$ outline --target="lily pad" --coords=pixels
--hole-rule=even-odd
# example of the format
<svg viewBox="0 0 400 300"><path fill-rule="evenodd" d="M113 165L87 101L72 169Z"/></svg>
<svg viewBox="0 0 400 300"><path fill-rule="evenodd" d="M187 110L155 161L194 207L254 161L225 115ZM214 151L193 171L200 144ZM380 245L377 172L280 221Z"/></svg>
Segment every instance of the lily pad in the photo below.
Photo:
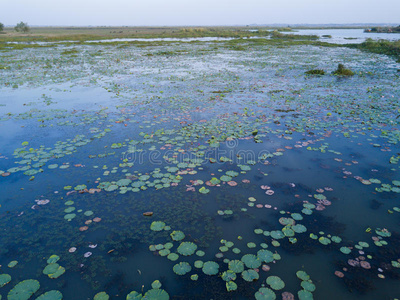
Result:
<svg viewBox="0 0 400 300"><path fill-rule="evenodd" d="M61 292L57 290L51 290L39 296L36 300L62 300L63 298L63 296ZM98 300L97 298L96 300Z"/></svg>
<svg viewBox="0 0 400 300"><path fill-rule="evenodd" d="M185 238L185 234L181 231L174 231L170 234L171 236L171 238L175 241L179 241L184 239Z"/></svg>
<svg viewBox="0 0 400 300"><path fill-rule="evenodd" d="M191 271L192 268L191 267L189 263L185 262L181 262L175 265L174 264L173 271L178 275L184 275Z"/></svg>
<svg viewBox="0 0 400 300"><path fill-rule="evenodd" d="M1 274L0 277L0 287L2 287L9 283L11 280L12 279L10 275L8 274Z"/></svg>
<svg viewBox="0 0 400 300"><path fill-rule="evenodd" d="M206 262L205 262L202 269L205 274L208 275L215 275L217 274L219 269L219 265L216 262L210 261Z"/></svg>
<svg viewBox="0 0 400 300"><path fill-rule="evenodd" d="M228 281L227 282L236 280L237 277L235 272L231 271L232 270L228 270L222 273L221 277L224 281Z"/></svg>
<svg viewBox="0 0 400 300"><path fill-rule="evenodd" d="M186 256L190 256L190 255L194 254L197 248L197 245L191 242L182 242L177 249L177 252L182 255Z"/></svg>
<svg viewBox="0 0 400 300"><path fill-rule="evenodd" d="M254 270L251 269L243 271L241 275L244 280L250 282L255 281L259 279L259 273Z"/></svg>
<svg viewBox="0 0 400 300"><path fill-rule="evenodd" d="M268 288L262 287L255 293L255 299L258 300L275 300L276 298L276 296L275 292Z"/></svg>
<svg viewBox="0 0 400 300"><path fill-rule="evenodd" d="M257 252L257 256L262 262L269 263L273 261L274 260L272 252L268 250L262 249Z"/></svg>
<svg viewBox="0 0 400 300"><path fill-rule="evenodd" d="M154 231L162 231L164 228L166 224L164 222L160 221L153 221L150 226L150 229Z"/></svg>
<svg viewBox="0 0 400 300"><path fill-rule="evenodd" d="M284 288L285 287L285 283L277 276L269 276L266 281L268 285L270 285L272 289L276 290L280 290Z"/></svg>
<svg viewBox="0 0 400 300"><path fill-rule="evenodd" d="M302 288L307 291L312 292L314 292L316 288L314 284L310 281L302 281L301 284Z"/></svg>
<svg viewBox="0 0 400 300"><path fill-rule="evenodd" d="M296 274L297 277L302 280L305 281L310 279L310 277L305 271L299 270L301 271L297 271Z"/></svg>
<svg viewBox="0 0 400 300"><path fill-rule="evenodd" d="M232 291L237 290L237 284L235 282L231 281L227 282L226 283L226 288L228 292Z"/></svg>
<svg viewBox="0 0 400 300"><path fill-rule="evenodd" d="M165 290L161 289L152 289L148 291L147 291L143 297L142 300L169 300L170 298L168 294Z"/></svg>
<svg viewBox="0 0 400 300"><path fill-rule="evenodd" d="M300 290L299 292L298 290L298 296L299 300L312 300L314 299L312 293L311 293L308 291L304 290Z"/></svg>
<svg viewBox="0 0 400 300"><path fill-rule="evenodd" d="M256 256L252 254L245 254L241 259L241 261L245 264L247 268L252 268L250 269L258 268L261 264L261 260Z"/></svg>
<svg viewBox="0 0 400 300"><path fill-rule="evenodd" d="M137 293L139 292L133 291L131 292L127 295L126 300L139 300L143 299L143 298L142 294Z"/></svg>
<svg viewBox="0 0 400 300"><path fill-rule="evenodd" d="M8 294L7 299L10 300L26 300L28 299L35 293L39 290L40 286L39 282L37 280L29 279L18 283Z"/></svg>
<svg viewBox="0 0 400 300"><path fill-rule="evenodd" d="M238 260L231 260L228 265L228 268L232 271L236 273L240 273L244 271L244 263L242 261Z"/></svg>
<svg viewBox="0 0 400 300"><path fill-rule="evenodd" d="M103 292L101 292L97 293L94 297L93 300L107 300L109 299L109 295L107 293Z"/></svg>

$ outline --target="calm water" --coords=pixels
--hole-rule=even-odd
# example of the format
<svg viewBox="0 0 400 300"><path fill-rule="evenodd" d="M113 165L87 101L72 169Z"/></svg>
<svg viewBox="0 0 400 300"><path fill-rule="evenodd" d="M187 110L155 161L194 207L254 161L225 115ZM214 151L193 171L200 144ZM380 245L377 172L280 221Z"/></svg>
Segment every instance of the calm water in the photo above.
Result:
<svg viewBox="0 0 400 300"><path fill-rule="evenodd" d="M51 290L59 290L65 299L93 299L97 293L106 292L113 299L125 299L130 292L148 293L146 299L251 299L269 292L281 300L283 292L300 293L301 299L394 299L400 296L399 193L399 88L398 64L392 58L343 48L253 46L247 51L231 50L230 45L207 43L191 45L182 43L171 46L127 47L90 45L76 46L73 54L62 54L67 48L30 49L1 53L0 95L0 231L0 274L9 274L12 280L0 289L3 300L16 285L29 279L38 281L40 288L33 289L33 299ZM342 62L357 74L350 78L338 78L329 74ZM328 75L320 77L305 77L304 72L313 68L325 69ZM227 292L226 277L236 284L236 290ZM299 271L305 271L311 279L302 281L295 275ZM244 272L233 267L234 260L243 261ZM228 272L230 263L237 273Z"/></svg>
<svg viewBox="0 0 400 300"><path fill-rule="evenodd" d="M303 30L297 30L293 32L287 32L289 33L303 35L318 35L322 40L327 42L340 44L357 43L361 43L370 38L376 40L382 39L394 41L400 39L400 33L370 33L366 32L362 29L305 29ZM324 35L328 35L332 36L331 38L323 37Z"/></svg>

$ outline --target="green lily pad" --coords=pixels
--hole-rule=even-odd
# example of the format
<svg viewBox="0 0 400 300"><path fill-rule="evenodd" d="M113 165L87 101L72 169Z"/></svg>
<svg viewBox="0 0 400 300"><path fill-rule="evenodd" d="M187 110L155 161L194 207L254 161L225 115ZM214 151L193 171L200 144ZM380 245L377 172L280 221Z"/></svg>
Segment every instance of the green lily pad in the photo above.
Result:
<svg viewBox="0 0 400 300"><path fill-rule="evenodd" d="M312 292L314 292L316 288L314 284L310 281L302 281L301 284L302 288L307 291Z"/></svg>
<svg viewBox="0 0 400 300"><path fill-rule="evenodd" d="M190 256L190 255L194 254L197 248L197 245L191 242L182 242L177 249L177 252L182 255L186 256Z"/></svg>
<svg viewBox="0 0 400 300"><path fill-rule="evenodd" d="M205 194L209 193L210 191L210 190L204 187L201 187L199 190L200 193Z"/></svg>
<svg viewBox="0 0 400 300"><path fill-rule="evenodd" d="M297 233L303 233L307 231L307 228L303 225L299 224L295 224L297 225L292 226L292 230Z"/></svg>
<svg viewBox="0 0 400 300"><path fill-rule="evenodd" d="M60 258L58 255L51 255L47 261L48 264L50 264L58 262Z"/></svg>
<svg viewBox="0 0 400 300"><path fill-rule="evenodd" d="M18 261L11 261L8 265L9 268L14 268L18 263Z"/></svg>
<svg viewBox="0 0 400 300"><path fill-rule="evenodd" d="M248 282L250 282L255 281L259 279L259 273L254 270L251 269L243 271L241 275L244 280Z"/></svg>
<svg viewBox="0 0 400 300"><path fill-rule="evenodd" d="M60 266L58 265L60 264L55 263L51 263L49 264L44 268L43 273L44 274L46 275L53 274L57 271Z"/></svg>
<svg viewBox="0 0 400 300"><path fill-rule="evenodd" d="M55 279L59 277L65 273L65 268L61 266L57 269L57 271L53 273L48 275L49 278Z"/></svg>
<svg viewBox="0 0 400 300"><path fill-rule="evenodd" d="M154 231L162 231L164 228L166 224L164 222L160 221L153 221L150 226L150 229Z"/></svg>
<svg viewBox="0 0 400 300"><path fill-rule="evenodd" d="M191 271L192 268L191 267L189 263L185 262L181 262L175 265L174 264L173 270L175 274L180 275L184 275Z"/></svg>
<svg viewBox="0 0 400 300"><path fill-rule="evenodd" d="M258 268L261 264L261 260L256 256L252 254L245 254L241 259L241 261L245 264L247 268L252 268L250 269Z"/></svg>
<svg viewBox="0 0 400 300"><path fill-rule="evenodd" d="M219 265L216 262L210 261L206 262L205 262L202 269L205 274L208 275L215 275L217 274L219 269Z"/></svg>
<svg viewBox="0 0 400 300"><path fill-rule="evenodd" d="M157 289L161 288L162 285L160 281L159 280L155 280L151 285L153 289Z"/></svg>
<svg viewBox="0 0 400 300"><path fill-rule="evenodd" d="M266 281L268 285L270 285L272 289L276 290L280 290L284 288L285 287L285 283L277 276L269 276Z"/></svg>
<svg viewBox="0 0 400 300"><path fill-rule="evenodd" d="M161 289L152 289L148 291L147 291L143 297L142 300L169 300L170 298L168 294L165 290Z"/></svg>
<svg viewBox="0 0 400 300"><path fill-rule="evenodd" d="M172 261L176 261L179 257L179 255L175 253L170 253L167 257L168 259Z"/></svg>
<svg viewBox="0 0 400 300"><path fill-rule="evenodd" d="M298 296L299 300L312 300L314 299L312 293L311 293L308 291L304 290L300 290L299 292L298 290Z"/></svg>
<svg viewBox="0 0 400 300"><path fill-rule="evenodd" d="M344 246L340 248L340 250L343 254L347 254L351 253L351 249L347 248L349 247L344 247Z"/></svg>
<svg viewBox="0 0 400 300"><path fill-rule="evenodd" d="M70 214L66 214L64 217L64 219L69 220L71 220L75 218L76 216L76 214L72 213Z"/></svg>
<svg viewBox="0 0 400 300"><path fill-rule="evenodd" d="M255 299L258 300L275 300L276 298L276 296L275 292L268 288L262 287L255 293Z"/></svg>
<svg viewBox="0 0 400 300"><path fill-rule="evenodd" d="M230 270L236 273L240 273L244 271L244 263L242 261L238 260L231 260L228 265L229 270Z"/></svg>
<svg viewBox="0 0 400 300"><path fill-rule="evenodd" d="M296 272L296 276L301 280L305 281L310 280L310 276L304 271L300 271L302 270Z"/></svg>
<svg viewBox="0 0 400 300"><path fill-rule="evenodd" d="M11 280L12 279L10 275L8 274L0 274L0 287L2 287L9 283Z"/></svg>
<svg viewBox="0 0 400 300"><path fill-rule="evenodd" d="M175 241L179 241L184 239L185 238L185 234L181 231L173 231L170 235L173 240Z"/></svg>
<svg viewBox="0 0 400 300"><path fill-rule="evenodd" d="M107 300L109 299L109 295L107 293L103 292L101 292L97 293L94 297L93 300Z"/></svg>
<svg viewBox="0 0 400 300"><path fill-rule="evenodd" d="M232 291L237 290L237 284L235 282L231 281L227 282L226 283L226 288L228 292Z"/></svg>
<svg viewBox="0 0 400 300"><path fill-rule="evenodd" d="M35 293L39 290L40 286L39 282L37 280L29 279L18 283L8 294L7 299L10 300L26 300L28 299Z"/></svg>
<svg viewBox="0 0 400 300"><path fill-rule="evenodd" d="M56 290L51 290L39 296L36 300L62 300L63 298L63 296L61 292Z"/></svg>
<svg viewBox="0 0 400 300"><path fill-rule="evenodd" d="M224 281L228 281L227 282L236 280L237 277L235 272L231 271L232 270L228 270L222 273L221 277Z"/></svg>
<svg viewBox="0 0 400 300"><path fill-rule="evenodd" d="M190 275L192 276L190 277L192 281L197 281L198 279L198 275L196 274L192 274L194 275Z"/></svg>
<svg viewBox="0 0 400 300"><path fill-rule="evenodd" d="M131 292L127 295L126 300L139 300L143 299L143 298L142 294L137 293L139 292L133 291Z"/></svg>
<svg viewBox="0 0 400 300"><path fill-rule="evenodd" d="M272 238L277 239L281 239L285 237L284 233L281 231L277 230L275 231L271 231L270 234Z"/></svg>

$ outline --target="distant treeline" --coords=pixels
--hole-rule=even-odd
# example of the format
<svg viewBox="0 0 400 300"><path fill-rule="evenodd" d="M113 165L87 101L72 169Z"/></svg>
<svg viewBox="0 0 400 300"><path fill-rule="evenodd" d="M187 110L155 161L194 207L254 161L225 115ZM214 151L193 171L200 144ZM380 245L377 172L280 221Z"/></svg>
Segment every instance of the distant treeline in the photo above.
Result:
<svg viewBox="0 0 400 300"><path fill-rule="evenodd" d="M365 32L378 33L400 33L400 25L396 27L374 27L369 29L365 29Z"/></svg>

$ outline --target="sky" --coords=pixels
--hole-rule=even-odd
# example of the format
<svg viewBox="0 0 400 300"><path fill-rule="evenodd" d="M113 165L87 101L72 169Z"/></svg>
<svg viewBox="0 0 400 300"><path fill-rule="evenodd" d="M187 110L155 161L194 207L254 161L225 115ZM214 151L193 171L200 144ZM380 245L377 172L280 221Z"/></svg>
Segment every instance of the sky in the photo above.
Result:
<svg viewBox="0 0 400 300"><path fill-rule="evenodd" d="M27 22L30 26L41 25L64 26L99 26L103 25L110 26L143 26L162 25L166 26L201 25L238 25L261 24L319 24L370 23L395 23L400 25L400 0L276 0L194 0L62 0L0 0L0 22L6 25L14 25L21 21Z"/></svg>

